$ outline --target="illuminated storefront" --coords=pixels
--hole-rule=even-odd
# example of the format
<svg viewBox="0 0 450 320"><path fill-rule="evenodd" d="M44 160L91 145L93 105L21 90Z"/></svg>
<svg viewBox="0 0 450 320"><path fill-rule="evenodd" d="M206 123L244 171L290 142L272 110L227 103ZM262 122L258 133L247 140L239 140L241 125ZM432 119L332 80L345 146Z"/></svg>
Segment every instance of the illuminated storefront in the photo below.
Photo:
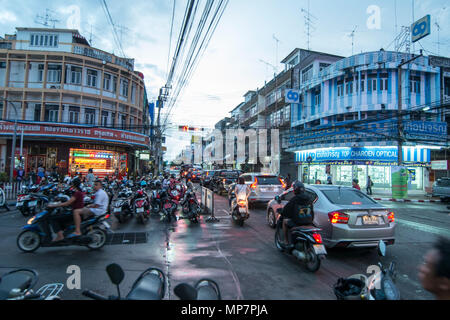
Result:
<svg viewBox="0 0 450 320"><path fill-rule="evenodd" d="M69 172L74 175L77 171L83 175L86 175L89 169L93 169L94 175L101 177L114 174L116 170L122 171L127 168L127 154L110 151L102 150L78 149L71 148L69 156Z"/></svg>
<svg viewBox="0 0 450 320"><path fill-rule="evenodd" d="M391 180L391 170L393 166L397 166L397 147L365 147L363 148L338 148L316 149L300 151L296 152L296 161L299 165L298 172L303 182L313 184L318 180L322 183L326 183L328 177L331 177L333 184L339 185L352 186L352 179L358 179L361 188L366 188L368 175L372 179L375 188L390 189L392 185ZM425 147L403 147L403 156L404 166L408 169L409 175L409 190L423 190L427 187L429 178L430 156L430 150ZM309 165L307 161L309 156L312 160Z"/></svg>

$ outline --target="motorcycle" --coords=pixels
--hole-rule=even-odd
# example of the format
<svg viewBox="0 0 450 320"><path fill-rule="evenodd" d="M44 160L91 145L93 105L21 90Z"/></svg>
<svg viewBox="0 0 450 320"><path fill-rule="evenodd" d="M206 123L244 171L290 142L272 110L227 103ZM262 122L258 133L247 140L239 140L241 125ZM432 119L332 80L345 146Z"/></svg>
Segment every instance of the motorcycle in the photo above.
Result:
<svg viewBox="0 0 450 320"><path fill-rule="evenodd" d="M60 300L59 295L65 285L59 283L49 284L45 285L35 292L33 289L38 280L38 273L32 269L16 269L5 274L0 277L0 300Z"/></svg>
<svg viewBox="0 0 450 320"><path fill-rule="evenodd" d="M22 228L23 231L17 236L17 245L20 250L28 253L33 252L40 247L56 247L76 245L81 246L85 246L92 250L97 250L101 248L105 245L107 237L107 231L111 228L107 221L109 214L91 217L81 223L82 236L66 239L67 236L74 232L75 228L73 224L69 225L64 231L64 240L56 242L52 242L52 233L50 224L53 215L58 212L70 215L72 215L71 209L64 208L49 208L29 219L26 226ZM67 195L65 200L68 200ZM58 210L63 210L62 212Z"/></svg>
<svg viewBox="0 0 450 320"><path fill-rule="evenodd" d="M276 224L275 241L275 245L279 251L288 253L306 264L306 268L311 272L315 272L319 270L322 260L326 257L327 253L320 233L321 229L311 226L299 226L291 229L290 231L293 247L292 249L288 250L282 242L283 234L283 229L282 227L284 218L281 214L282 209L278 209L279 216ZM310 210L309 208L305 208L305 210Z"/></svg>
<svg viewBox="0 0 450 320"><path fill-rule="evenodd" d="M136 197L134 198L133 205L135 215L138 220L143 224L147 222L150 217L150 209L148 199L148 197L145 192L142 189L137 191Z"/></svg>
<svg viewBox="0 0 450 320"><path fill-rule="evenodd" d="M132 205L131 201L133 196L131 190L127 188L128 189L123 189L120 193L119 191L118 197L114 203L113 208L113 212L115 217L118 219L119 223L124 223L127 219L132 217L133 215Z"/></svg>
<svg viewBox="0 0 450 320"><path fill-rule="evenodd" d="M162 300L165 294L166 288L166 278L163 272L156 268L149 268L142 273L134 283L129 293L123 298L121 295L119 286L124 278L124 271L118 264L112 264L105 267L110 280L117 288L117 296L112 296L107 297L90 290L83 291L83 295L95 300Z"/></svg>
<svg viewBox="0 0 450 320"><path fill-rule="evenodd" d="M190 220L190 221L194 223L198 223L198 218L200 217L199 213L201 209L196 197L195 193L191 190L187 190L183 199L180 204L181 204L183 216Z"/></svg>
<svg viewBox="0 0 450 320"><path fill-rule="evenodd" d="M33 191L37 191L38 188L34 187L30 187L22 186L22 192L17 196L16 207L21 213L22 215L26 217L31 215L35 215L36 213L41 211L45 204L49 202L47 197L33 192Z"/></svg>
<svg viewBox="0 0 450 320"><path fill-rule="evenodd" d="M249 217L248 205L248 201L245 199L237 199L235 194L233 191L231 194L231 214L230 212L233 221L237 224L242 227L244 225L244 221L248 219Z"/></svg>
<svg viewBox="0 0 450 320"><path fill-rule="evenodd" d="M399 300L401 299L399 291L395 284L397 271L395 262L391 262L388 268L385 268L380 261L378 265L380 271L376 273L368 279L363 275L355 275L345 279L339 278L337 282L334 286L334 292L338 300ZM378 244L378 252L379 256L386 256L386 245L381 239Z"/></svg>
<svg viewBox="0 0 450 320"><path fill-rule="evenodd" d="M162 203L161 220L163 220L169 223L173 220L176 221L178 220L176 214L177 209L178 207L178 203L176 200L169 196L168 191L163 190L160 195Z"/></svg>

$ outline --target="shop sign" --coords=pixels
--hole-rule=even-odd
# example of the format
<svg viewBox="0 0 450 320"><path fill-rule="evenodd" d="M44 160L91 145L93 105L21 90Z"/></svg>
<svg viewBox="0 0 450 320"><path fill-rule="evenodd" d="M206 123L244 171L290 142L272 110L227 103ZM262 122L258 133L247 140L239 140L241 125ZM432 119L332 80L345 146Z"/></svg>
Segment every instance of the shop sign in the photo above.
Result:
<svg viewBox="0 0 450 320"><path fill-rule="evenodd" d="M434 170L449 170L450 165L449 164L450 161L446 160L441 160L443 161L432 161L431 164L431 169Z"/></svg>
<svg viewBox="0 0 450 320"><path fill-rule="evenodd" d="M125 152L126 150L125 148L117 147L118 146L100 145L84 144L80 144L80 149L99 150L109 151L120 152Z"/></svg>
<svg viewBox="0 0 450 320"><path fill-rule="evenodd" d="M130 144L148 147L149 143L149 137L142 134L111 129L93 128L88 128L79 126L59 125L46 125L31 123L20 123L18 126L18 131L24 129L24 136L36 136L52 138L58 137L65 138L70 138L84 140L97 140L111 142L115 143ZM4 121L0 121L0 135L11 135L14 131L14 123Z"/></svg>
<svg viewBox="0 0 450 320"><path fill-rule="evenodd" d="M330 161L337 160L341 161L360 160L365 161L363 160L392 161L397 161L398 159L397 151L398 151L396 147L392 147L390 148L377 149L375 148L346 148L326 149L322 149L307 151L303 151L297 152L296 157L298 161L307 161L308 158L311 157L313 162Z"/></svg>

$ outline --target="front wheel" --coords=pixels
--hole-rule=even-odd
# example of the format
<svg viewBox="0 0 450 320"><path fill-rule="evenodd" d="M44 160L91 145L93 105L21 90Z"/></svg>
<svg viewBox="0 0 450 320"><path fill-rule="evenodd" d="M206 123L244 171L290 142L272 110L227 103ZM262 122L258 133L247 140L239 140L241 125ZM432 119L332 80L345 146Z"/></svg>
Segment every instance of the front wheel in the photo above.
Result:
<svg viewBox="0 0 450 320"><path fill-rule="evenodd" d="M17 242L18 247L21 251L29 253L33 252L39 248L41 244L41 240L40 236L37 232L29 230L26 230L22 232L18 235Z"/></svg>
<svg viewBox="0 0 450 320"><path fill-rule="evenodd" d="M20 210L21 214L25 217L26 217L30 216L30 212L29 210L22 207Z"/></svg>
<svg viewBox="0 0 450 320"><path fill-rule="evenodd" d="M99 228L94 228L93 230L89 231L86 235L86 236L91 237L92 241L87 245L88 248L92 250L96 250L100 249L104 246L106 242L107 236L105 231Z"/></svg>
<svg viewBox="0 0 450 320"><path fill-rule="evenodd" d="M311 272L316 272L320 268L321 262L319 258L315 252L313 247L310 243L309 245L308 243L306 253L307 258L306 265L307 270Z"/></svg>
<svg viewBox="0 0 450 320"><path fill-rule="evenodd" d="M279 228L277 228L275 234L275 245L277 249L281 252L284 252L284 249L282 245L282 237L281 232L283 231Z"/></svg>
<svg viewBox="0 0 450 320"><path fill-rule="evenodd" d="M276 226L276 218L274 213L272 209L270 209L267 216L267 221L268 225L272 228L275 228Z"/></svg>

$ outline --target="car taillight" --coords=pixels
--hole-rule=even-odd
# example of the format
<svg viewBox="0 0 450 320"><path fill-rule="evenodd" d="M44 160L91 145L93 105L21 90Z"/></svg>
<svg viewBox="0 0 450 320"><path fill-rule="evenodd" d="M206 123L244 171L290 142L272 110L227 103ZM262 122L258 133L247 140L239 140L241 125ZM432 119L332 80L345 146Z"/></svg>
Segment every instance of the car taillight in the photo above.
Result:
<svg viewBox="0 0 450 320"><path fill-rule="evenodd" d="M250 188L252 189L256 189L258 184L258 181L256 177L254 183L251 184Z"/></svg>
<svg viewBox="0 0 450 320"><path fill-rule="evenodd" d="M389 212L388 217L389 224L390 223L395 221L395 217L394 212Z"/></svg>
<svg viewBox="0 0 450 320"><path fill-rule="evenodd" d="M348 224L349 218L350 217L346 214L339 212L332 212L328 214L330 221L333 224Z"/></svg>
<svg viewBox="0 0 450 320"><path fill-rule="evenodd" d="M320 234L318 233L314 233L313 236L314 240L318 243L321 244L322 242L322 238Z"/></svg>

